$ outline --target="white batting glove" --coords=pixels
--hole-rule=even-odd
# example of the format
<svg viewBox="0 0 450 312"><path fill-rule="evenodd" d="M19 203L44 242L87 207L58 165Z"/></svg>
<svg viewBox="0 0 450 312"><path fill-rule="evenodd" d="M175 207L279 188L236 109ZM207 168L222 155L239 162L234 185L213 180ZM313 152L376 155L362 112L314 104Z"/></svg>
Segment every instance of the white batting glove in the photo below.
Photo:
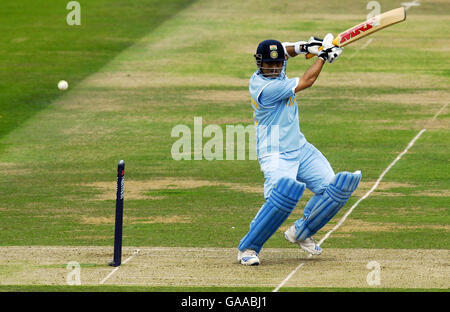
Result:
<svg viewBox="0 0 450 312"><path fill-rule="evenodd" d="M307 43L303 46L303 50L307 53L317 55L322 51L319 51L319 49L322 45L323 39L322 39L315 37L310 37L310 38Z"/></svg>
<svg viewBox="0 0 450 312"><path fill-rule="evenodd" d="M333 42L334 36L330 33L328 33L324 38L322 44L323 48L317 56L321 58L325 61L329 61L327 62L332 63L342 54L343 50L344 49L333 45L332 40Z"/></svg>
<svg viewBox="0 0 450 312"><path fill-rule="evenodd" d="M286 55L288 59L296 55L291 56L287 51L286 47L289 46L294 46L294 49L297 55L300 54L306 54L307 52L302 50L302 47L308 42L304 41L300 41L296 42L283 42L282 45L284 49L285 55Z"/></svg>

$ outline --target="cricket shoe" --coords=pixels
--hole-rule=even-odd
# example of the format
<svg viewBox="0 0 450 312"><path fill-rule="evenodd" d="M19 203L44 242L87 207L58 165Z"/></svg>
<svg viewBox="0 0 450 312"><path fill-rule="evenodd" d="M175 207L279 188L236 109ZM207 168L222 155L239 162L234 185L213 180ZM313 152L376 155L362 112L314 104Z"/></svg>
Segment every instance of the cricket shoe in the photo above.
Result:
<svg viewBox="0 0 450 312"><path fill-rule="evenodd" d="M246 249L243 251L239 251L238 253L237 260L243 265L250 265L254 266L259 265L260 262L258 257L256 251L250 249Z"/></svg>
<svg viewBox="0 0 450 312"><path fill-rule="evenodd" d="M300 246L302 250L311 254L312 255L320 255L322 252L322 248L318 245L316 243L312 237L310 237L302 241L298 241L295 239L296 235L295 236L296 232L295 225L292 225L289 229L285 231L284 235L286 239L287 240L292 243L296 243Z"/></svg>

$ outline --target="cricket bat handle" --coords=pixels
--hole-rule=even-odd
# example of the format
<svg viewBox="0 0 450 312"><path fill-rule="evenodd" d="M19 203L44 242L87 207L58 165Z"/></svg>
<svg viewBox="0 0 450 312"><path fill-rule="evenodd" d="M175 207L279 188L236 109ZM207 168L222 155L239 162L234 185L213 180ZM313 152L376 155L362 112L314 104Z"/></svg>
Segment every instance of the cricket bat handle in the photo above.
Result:
<svg viewBox="0 0 450 312"><path fill-rule="evenodd" d="M333 41L332 40L333 45L338 46L339 46L339 37L335 37ZM306 59L309 59L315 57L316 55L311 53L307 53L305 56ZM320 48L319 46L319 51L323 49L322 45Z"/></svg>

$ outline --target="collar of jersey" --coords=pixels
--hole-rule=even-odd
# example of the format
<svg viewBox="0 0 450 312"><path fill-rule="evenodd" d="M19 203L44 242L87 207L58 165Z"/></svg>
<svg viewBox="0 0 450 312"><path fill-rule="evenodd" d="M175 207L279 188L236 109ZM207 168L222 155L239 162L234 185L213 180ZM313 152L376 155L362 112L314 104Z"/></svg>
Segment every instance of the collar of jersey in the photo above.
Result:
<svg viewBox="0 0 450 312"><path fill-rule="evenodd" d="M264 76L261 71L262 70L258 70L257 75L266 80L284 80L286 78L286 74L282 72L278 77L273 78Z"/></svg>

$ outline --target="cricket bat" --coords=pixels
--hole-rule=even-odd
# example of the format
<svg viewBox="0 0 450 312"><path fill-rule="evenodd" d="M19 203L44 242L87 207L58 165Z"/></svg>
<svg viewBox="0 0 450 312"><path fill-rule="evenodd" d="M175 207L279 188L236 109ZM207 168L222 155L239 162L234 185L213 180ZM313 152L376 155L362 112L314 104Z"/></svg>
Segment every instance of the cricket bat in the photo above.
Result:
<svg viewBox="0 0 450 312"><path fill-rule="evenodd" d="M352 27L337 35L334 39L332 43L336 46L343 47L382 29L400 22L404 21L406 18L406 11L404 7L400 7L386 12L369 19L364 22ZM309 53L304 56L308 59L317 56L313 54Z"/></svg>

